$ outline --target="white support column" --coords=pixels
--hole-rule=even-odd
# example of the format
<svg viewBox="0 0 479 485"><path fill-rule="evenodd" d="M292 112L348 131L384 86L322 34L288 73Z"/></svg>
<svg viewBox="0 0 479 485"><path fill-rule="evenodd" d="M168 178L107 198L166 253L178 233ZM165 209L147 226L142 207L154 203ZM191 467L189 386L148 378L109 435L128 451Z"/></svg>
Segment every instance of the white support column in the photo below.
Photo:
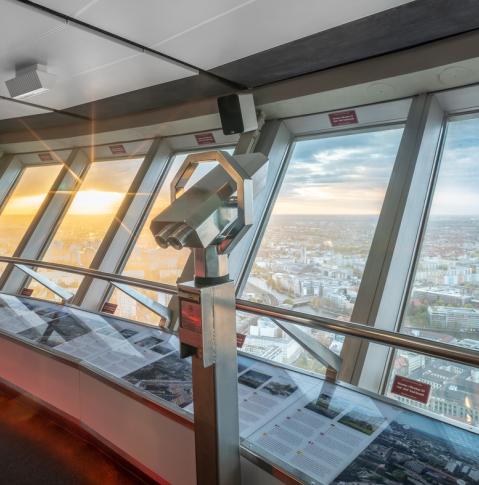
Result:
<svg viewBox="0 0 479 485"><path fill-rule="evenodd" d="M293 138L291 133L284 122L277 120L266 122L263 127L254 151L263 153L268 159L268 171L266 185L262 192L254 199L254 223L243 238L233 250L230 256L230 276L236 283L236 294L241 295L261 242L264 233L285 172L287 157Z"/></svg>
<svg viewBox="0 0 479 485"><path fill-rule="evenodd" d="M351 320L357 323L361 323L392 331L396 329L412 267L413 260L433 175L444 124L444 113L434 96L422 95L413 99L375 233L352 315ZM340 376L341 380L375 391L379 390L382 377L388 361L389 349L383 346L369 344L365 341L347 338L342 349L343 367Z"/></svg>
<svg viewBox="0 0 479 485"><path fill-rule="evenodd" d="M0 159L0 214L4 207L4 206L8 200L8 196L11 194L19 179L23 169L22 163L12 154L4 154Z"/></svg>
<svg viewBox="0 0 479 485"><path fill-rule="evenodd" d="M53 238L57 228L72 201L74 196L85 176L90 162L85 152L80 149L73 149L67 160L63 162L64 165L42 205L16 250L13 256L28 259L41 259L48 246ZM4 272L0 280L0 287L4 292L17 293L23 288L28 278L25 274L9 265Z"/></svg>
<svg viewBox="0 0 479 485"><path fill-rule="evenodd" d="M172 153L171 147L166 140L156 139L152 144L135 178L132 183L118 212L99 248L89 268L111 273L121 271L129 255L154 200L158 189L162 185L166 175ZM108 282L88 278L84 278L75 296L73 303L87 309L96 311L100 310L110 289Z"/></svg>

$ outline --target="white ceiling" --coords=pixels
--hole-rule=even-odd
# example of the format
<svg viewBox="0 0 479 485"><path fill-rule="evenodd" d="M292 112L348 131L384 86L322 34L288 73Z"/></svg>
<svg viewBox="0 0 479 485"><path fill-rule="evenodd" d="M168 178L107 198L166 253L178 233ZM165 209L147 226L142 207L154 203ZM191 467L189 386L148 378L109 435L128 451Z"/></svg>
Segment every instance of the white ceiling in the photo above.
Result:
<svg viewBox="0 0 479 485"><path fill-rule="evenodd" d="M308 35L409 2L410 0L137 0L35 0L40 4L203 68L209 69ZM57 82L52 90L27 100L36 104L60 109L193 75L196 71L189 70L76 26L10 0L0 0L0 95L8 96L4 81L13 77L17 64L45 63L49 71L57 75ZM0 119L12 117L12 111L0 110Z"/></svg>
<svg viewBox="0 0 479 485"><path fill-rule="evenodd" d="M14 102L8 100L0 99L0 119L5 119L40 114L49 112L49 111L26 105Z"/></svg>
<svg viewBox="0 0 479 485"><path fill-rule="evenodd" d="M140 43L159 50L205 69L209 69L270 48L388 9L407 3L412 0L140 0L35 0L39 3Z"/></svg>
<svg viewBox="0 0 479 485"><path fill-rule="evenodd" d="M0 46L0 95L10 97L4 81L14 77L16 65L26 65L36 63L46 64L48 71L56 75L56 84L50 91L25 99L35 104L57 109L62 109L107 97L193 75L198 72L165 61L156 56L142 52L129 46L61 21L9 0L0 0L0 31L2 35ZM25 108L18 105L18 109L0 110L0 119L25 115Z"/></svg>

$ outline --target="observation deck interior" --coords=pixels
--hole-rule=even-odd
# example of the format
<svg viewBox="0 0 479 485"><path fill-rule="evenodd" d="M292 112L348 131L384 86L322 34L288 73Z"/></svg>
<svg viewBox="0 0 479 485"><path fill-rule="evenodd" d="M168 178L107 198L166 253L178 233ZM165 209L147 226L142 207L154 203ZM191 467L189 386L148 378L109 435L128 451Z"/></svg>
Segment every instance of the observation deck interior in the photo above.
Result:
<svg viewBox="0 0 479 485"><path fill-rule="evenodd" d="M0 484L55 484L274 485L479 484L479 0L244 0L142 0L0 0L0 460Z"/></svg>

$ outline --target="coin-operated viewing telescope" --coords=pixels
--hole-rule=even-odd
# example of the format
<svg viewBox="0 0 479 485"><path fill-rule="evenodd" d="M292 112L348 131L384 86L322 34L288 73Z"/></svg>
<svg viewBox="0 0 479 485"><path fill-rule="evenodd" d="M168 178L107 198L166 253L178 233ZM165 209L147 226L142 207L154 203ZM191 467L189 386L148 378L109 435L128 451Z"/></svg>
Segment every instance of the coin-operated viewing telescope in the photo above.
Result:
<svg viewBox="0 0 479 485"><path fill-rule="evenodd" d="M153 220L150 227L157 243L163 248L172 247L176 249L191 248L194 256L194 281L178 284L180 316L179 333L182 357L192 357L192 361L197 477L198 485L235 485L240 483L240 467L237 380L235 288L229 277L228 256L253 222L254 199L265 186L268 159L261 153L230 155L223 150L188 155L171 183L171 204ZM188 184L199 163L217 161L219 165L193 184Z"/></svg>

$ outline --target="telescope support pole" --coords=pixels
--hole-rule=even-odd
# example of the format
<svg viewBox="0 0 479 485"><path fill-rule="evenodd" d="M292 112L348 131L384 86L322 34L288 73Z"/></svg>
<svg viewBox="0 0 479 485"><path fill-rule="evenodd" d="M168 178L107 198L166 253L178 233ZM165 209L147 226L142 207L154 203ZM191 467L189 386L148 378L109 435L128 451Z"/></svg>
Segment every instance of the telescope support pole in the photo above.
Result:
<svg viewBox="0 0 479 485"><path fill-rule="evenodd" d="M192 359L197 485L237 485L241 484L240 473L239 428L237 378L236 320L235 303L235 289L232 280L223 283L208 285L199 285L194 282L179 284L180 310L180 335L182 356L191 355Z"/></svg>

